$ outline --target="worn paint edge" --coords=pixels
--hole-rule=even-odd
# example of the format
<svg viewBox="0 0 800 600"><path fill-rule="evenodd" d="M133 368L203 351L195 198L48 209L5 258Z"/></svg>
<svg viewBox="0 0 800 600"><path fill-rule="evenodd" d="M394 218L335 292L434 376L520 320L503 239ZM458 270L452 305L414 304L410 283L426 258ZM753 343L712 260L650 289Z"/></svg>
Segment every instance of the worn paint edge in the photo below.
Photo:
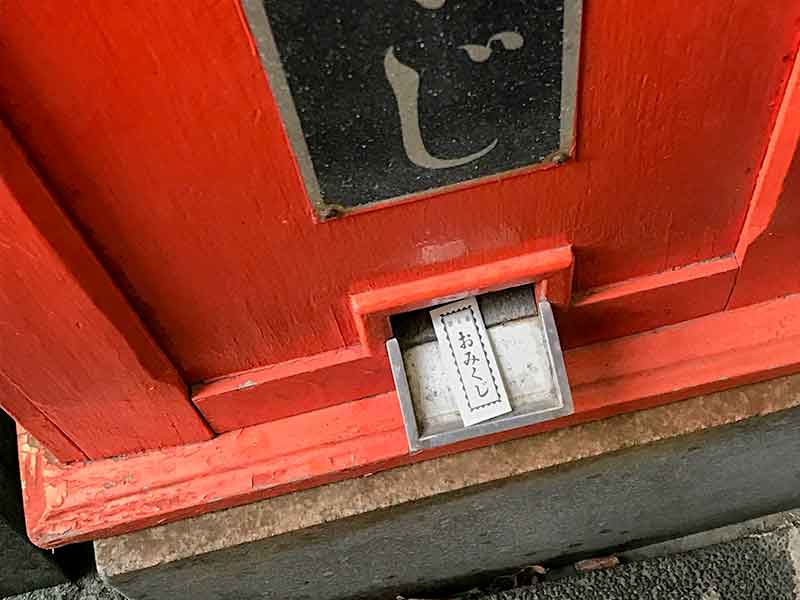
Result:
<svg viewBox="0 0 800 600"><path fill-rule="evenodd" d="M795 151L800 143L800 55L796 51L790 75L783 95L764 159L757 178L756 184L740 238L736 248L736 256L740 264L743 264L748 249L767 228L777 207L784 183L789 171Z"/></svg>
<svg viewBox="0 0 800 600"><path fill-rule="evenodd" d="M281 116L285 136L292 151L293 158L315 221L319 222L437 196L449 192L497 182L504 179L558 166L574 153L576 145L576 124L583 10L583 0L564 0L562 47L562 72L559 135L559 146L542 161L469 180L435 187L354 206L343 206L338 199L323 199L320 184L302 128L301 122L263 0L242 0L242 8L239 13L243 21L243 27L248 31L251 48L255 47Z"/></svg>
<svg viewBox="0 0 800 600"><path fill-rule="evenodd" d="M670 402L800 371L800 294L705 317L642 334L567 352L567 365L573 387L576 414L554 421L410 456L398 403L394 392L232 432L210 441L121 458L67 465L58 464L24 434L19 441L29 536L38 546L49 547L114 535L339 480L554 429L556 437L569 435L564 427ZM334 446L352 458L337 466L329 454ZM169 474L175 463L194 470L191 476ZM273 444L307 444L287 454ZM109 502L108 483L118 481L113 502ZM340 423L332 441L330 429L337 415ZM606 377L599 365L614 366ZM302 441L289 432L306 431Z"/></svg>
<svg viewBox="0 0 800 600"><path fill-rule="evenodd" d="M292 489L299 483L317 485L346 477L352 470L409 453L394 394L386 394L228 433L209 441L110 459L66 464L60 463L26 431L19 432L18 443L28 535L41 547L53 547L127 530L159 524L235 503L243 503Z"/></svg>
<svg viewBox="0 0 800 600"><path fill-rule="evenodd" d="M465 289L470 286L483 291L499 285L506 287L511 279L549 277L537 284L537 292L547 289L546 298L565 307L569 304L569 291L574 263L570 247L529 254L391 286L369 290L351 295L354 317L363 343L381 345L385 343L384 332L388 335L388 315L435 303L443 297L455 298L469 294ZM244 407L255 402L268 403L274 398L283 397L282 388L320 373L343 367L359 377L364 366L387 360L381 355L371 356L363 344L349 347L229 375L192 386L192 400L218 432L232 430L226 426L216 425L213 417L219 404L229 412L236 406ZM627 280L592 290L574 301L572 306L575 310L601 308L604 303L635 297L638 293L670 289L675 286L735 271L739 266L734 256L724 256L668 271ZM676 313L673 319L657 325L664 326L687 319L686 315ZM392 388L377 384L370 392L376 394L387 392ZM249 426L253 422L239 418L239 426ZM331 401L328 405L354 400L350 398ZM349 377L340 370L336 377ZM569 309L564 314L568 318Z"/></svg>

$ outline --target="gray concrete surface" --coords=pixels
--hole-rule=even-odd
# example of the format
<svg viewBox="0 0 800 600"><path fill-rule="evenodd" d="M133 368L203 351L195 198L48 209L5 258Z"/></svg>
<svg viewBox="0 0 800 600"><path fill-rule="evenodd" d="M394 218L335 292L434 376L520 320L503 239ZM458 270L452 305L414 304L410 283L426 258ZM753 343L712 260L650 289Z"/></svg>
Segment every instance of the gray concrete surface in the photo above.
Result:
<svg viewBox="0 0 800 600"><path fill-rule="evenodd" d="M704 548L683 554L665 556L623 565L612 569L602 570L493 595L485 596L481 600L645 600L794 600L800 597L800 531L794 527L785 527L769 533L749 535L738 540Z"/></svg>
<svg viewBox="0 0 800 600"><path fill-rule="evenodd" d="M15 428L13 421L0 410L0 597L58 584L66 580L61 568L50 555L33 546L28 540L25 530L21 491L16 457Z"/></svg>
<svg viewBox="0 0 800 600"><path fill-rule="evenodd" d="M780 530L791 528L800 528L800 508L790 511L768 515L754 519L733 524L650 545L635 548L622 552L617 555L623 562L637 562L674 554L680 554L707 547L726 543L743 538L754 538Z"/></svg>
<svg viewBox="0 0 800 600"><path fill-rule="evenodd" d="M529 564L576 559L615 549L636 547L800 506L800 409L796 408L544 470L535 470L380 510L373 510L299 529L274 534L277 525L319 510L321 490L271 500L96 543L99 570L127 596L139 600L163 598L200 600L228 598L333 599L420 597L466 589L500 571ZM491 461L513 460L525 462L524 452L536 447L536 437L518 443L512 458L499 447L449 461L409 467L404 475L380 474L333 489L363 490L364 497L349 493L347 502L370 506L370 494L403 495L407 492L391 487L392 482L429 489L431 476L459 478L441 465L464 465L463 460ZM707 411L706 419L749 394L783 396L797 393L797 379L788 379L671 406L665 414L651 411L621 418L616 423L636 422L639 429L660 426L645 413L672 419L684 409ZM615 436L613 418L594 431ZM425 475L415 482L413 473Z"/></svg>
<svg viewBox="0 0 800 600"><path fill-rule="evenodd" d="M625 563L615 568L575 574L573 567L562 567L543 575L528 586L493 594L484 592L514 579L512 575L483 579L477 587L451 596L455 600L637 600L794 600L800 598L800 517L790 513L782 513L645 547L618 556ZM124 600L123 596L111 589L95 574L65 585L20 595L5 600ZM570 576L561 575L554 581L550 580L553 574L574 571ZM228 598L239 598L231 594Z"/></svg>

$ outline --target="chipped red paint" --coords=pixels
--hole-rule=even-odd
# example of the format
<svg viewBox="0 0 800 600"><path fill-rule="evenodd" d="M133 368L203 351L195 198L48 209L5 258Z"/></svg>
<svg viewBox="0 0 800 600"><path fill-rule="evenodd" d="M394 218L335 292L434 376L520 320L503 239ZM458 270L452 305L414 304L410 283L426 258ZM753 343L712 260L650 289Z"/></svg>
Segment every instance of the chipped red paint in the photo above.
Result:
<svg viewBox="0 0 800 600"><path fill-rule="evenodd" d="M408 463L677 400L786 374L800 369L800 294L738 310L718 313L654 331L567 351L566 360L575 403L575 414L565 418L409 456L399 405L393 392L223 434L211 441L110 460L65 465L55 462L24 433L20 439L20 454L23 473L29 535L36 544L47 547L112 535Z"/></svg>

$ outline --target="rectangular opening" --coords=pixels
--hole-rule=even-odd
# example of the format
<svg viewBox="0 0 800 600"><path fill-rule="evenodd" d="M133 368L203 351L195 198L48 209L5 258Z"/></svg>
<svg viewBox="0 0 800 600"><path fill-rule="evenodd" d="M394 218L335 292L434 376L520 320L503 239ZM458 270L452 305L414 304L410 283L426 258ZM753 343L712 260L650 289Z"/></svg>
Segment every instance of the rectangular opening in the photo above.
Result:
<svg viewBox="0 0 800 600"><path fill-rule="evenodd" d="M547 302L535 303L534 286L528 285L477 296L477 300L513 412L465 428L456 405L445 365L442 360L429 308L393 316L391 320L394 336L387 344L398 393L412 450L438 446L559 417L572 413L572 402L560 347L550 307Z"/></svg>

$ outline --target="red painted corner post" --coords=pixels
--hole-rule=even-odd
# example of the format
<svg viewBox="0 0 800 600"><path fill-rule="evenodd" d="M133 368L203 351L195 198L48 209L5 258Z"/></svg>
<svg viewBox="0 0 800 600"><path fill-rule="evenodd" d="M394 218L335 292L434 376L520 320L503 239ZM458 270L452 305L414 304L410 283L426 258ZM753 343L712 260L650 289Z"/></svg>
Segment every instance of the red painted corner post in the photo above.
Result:
<svg viewBox="0 0 800 600"><path fill-rule="evenodd" d="M796 53L793 65L779 109L767 150L757 181L751 204L736 251L737 258L741 265L735 288L731 296L729 308L736 308L753 304L772 298L800 292L800 262L795 258L800 247L800 54Z"/></svg>
<svg viewBox="0 0 800 600"><path fill-rule="evenodd" d="M210 439L211 432L191 404L185 384L152 338L119 290L42 183L8 129L0 123L0 405L63 462L101 458Z"/></svg>

